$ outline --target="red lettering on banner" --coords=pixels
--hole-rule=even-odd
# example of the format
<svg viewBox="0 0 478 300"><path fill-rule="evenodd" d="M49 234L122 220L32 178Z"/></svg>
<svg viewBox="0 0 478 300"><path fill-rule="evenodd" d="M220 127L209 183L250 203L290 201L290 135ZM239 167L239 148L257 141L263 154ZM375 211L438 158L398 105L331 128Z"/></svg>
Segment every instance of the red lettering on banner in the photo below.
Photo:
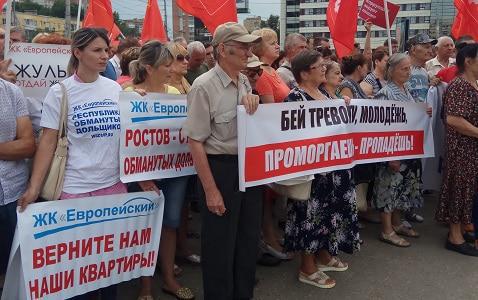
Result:
<svg viewBox="0 0 478 300"><path fill-rule="evenodd" d="M49 245L44 248L37 248L32 250L33 262L33 268L36 269L49 265L51 265L62 262L62 260L71 260L82 257L92 255L94 248L95 254L105 253L113 251L114 235L110 233L110 235L92 237L87 239L71 241L67 243L62 243L53 245Z"/></svg>
<svg viewBox="0 0 478 300"><path fill-rule="evenodd" d="M124 232L120 234L120 243L119 248L122 249L126 248L133 247L150 243L151 239L151 228L147 228L145 229L134 231L130 236L130 232Z"/></svg>
<svg viewBox="0 0 478 300"><path fill-rule="evenodd" d="M261 180L268 178L310 170L338 166L349 165L356 161L381 158L397 158L425 154L423 145L424 137L424 131L401 131L399 132L361 132L286 142L246 148L245 153L246 160L245 165L245 181L249 182Z"/></svg>
<svg viewBox="0 0 478 300"><path fill-rule="evenodd" d="M170 129L164 129L151 128L147 129L142 130L138 129L133 130L131 129L127 129L125 135L125 147L131 146L130 143L131 141L135 147L144 146L151 146L158 145L169 144L170 140Z"/></svg>
<svg viewBox="0 0 478 300"><path fill-rule="evenodd" d="M56 293L64 289L67 289L73 287L74 279L74 270L65 271L57 273L46 276L40 279L36 279L29 282L29 286L30 296L33 299L40 299L48 295Z"/></svg>

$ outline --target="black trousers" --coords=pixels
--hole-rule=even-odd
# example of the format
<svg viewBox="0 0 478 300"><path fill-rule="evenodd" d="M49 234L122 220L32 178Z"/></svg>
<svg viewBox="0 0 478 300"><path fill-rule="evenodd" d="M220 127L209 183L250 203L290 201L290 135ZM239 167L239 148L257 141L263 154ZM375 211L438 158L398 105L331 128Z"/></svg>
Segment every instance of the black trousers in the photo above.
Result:
<svg viewBox="0 0 478 300"><path fill-rule="evenodd" d="M0 206L0 275L6 274L9 258L16 227L17 219L16 209L17 207L17 201L13 202L2 206Z"/></svg>
<svg viewBox="0 0 478 300"><path fill-rule="evenodd" d="M202 223L201 245L204 300L211 300L251 299L253 295L256 268L257 248L260 236L263 187L255 187L249 188L244 192L239 192L238 177L238 165L237 156L227 155L208 155L209 166L217 186L223 198L226 209L224 216L219 216L210 212L207 207L204 191L199 183L199 202L201 211Z"/></svg>

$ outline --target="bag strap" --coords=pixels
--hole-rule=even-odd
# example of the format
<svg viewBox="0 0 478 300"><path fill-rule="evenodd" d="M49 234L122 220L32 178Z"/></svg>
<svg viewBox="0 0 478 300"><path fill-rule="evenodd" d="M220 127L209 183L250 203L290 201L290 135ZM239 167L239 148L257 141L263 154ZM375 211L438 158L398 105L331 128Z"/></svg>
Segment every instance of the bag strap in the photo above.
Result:
<svg viewBox="0 0 478 300"><path fill-rule="evenodd" d="M62 91L61 109L60 114L59 129L59 131L58 140L67 136L67 132L68 112L68 98L66 88L63 83L59 83L60 86Z"/></svg>

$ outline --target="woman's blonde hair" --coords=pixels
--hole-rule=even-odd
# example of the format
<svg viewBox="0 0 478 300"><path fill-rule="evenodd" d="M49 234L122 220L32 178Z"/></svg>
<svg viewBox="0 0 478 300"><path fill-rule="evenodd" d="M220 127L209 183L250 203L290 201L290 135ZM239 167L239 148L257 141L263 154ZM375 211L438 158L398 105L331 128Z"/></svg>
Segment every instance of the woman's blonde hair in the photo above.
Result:
<svg viewBox="0 0 478 300"><path fill-rule="evenodd" d="M141 48L138 59L130 62L129 66L130 74L133 75L133 84L140 84L146 80L147 74L146 66L150 66L156 68L161 65L166 65L172 62L173 58L170 52L166 46L162 44L158 41L152 40L144 44Z"/></svg>
<svg viewBox="0 0 478 300"><path fill-rule="evenodd" d="M253 45L252 47L252 51L256 56L261 57L263 56L264 52L264 45L272 41L278 41L278 39L277 35L275 31L269 28L263 28L254 31L250 34L262 37L262 41Z"/></svg>

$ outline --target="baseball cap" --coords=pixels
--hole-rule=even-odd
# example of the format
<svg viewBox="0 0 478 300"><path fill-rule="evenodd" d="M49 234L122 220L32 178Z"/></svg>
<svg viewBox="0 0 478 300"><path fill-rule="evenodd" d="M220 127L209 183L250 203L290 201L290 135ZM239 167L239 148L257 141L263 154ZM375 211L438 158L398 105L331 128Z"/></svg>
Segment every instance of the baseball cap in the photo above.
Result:
<svg viewBox="0 0 478 300"><path fill-rule="evenodd" d="M428 35L424 33L420 33L410 38L407 42L407 50L410 50L411 47L420 44L426 44L430 43L433 45L434 45L438 42L437 41L436 39L431 39Z"/></svg>
<svg viewBox="0 0 478 300"><path fill-rule="evenodd" d="M251 35L244 26L238 23L234 22L228 22L218 26L215 31L212 43L213 46L216 46L221 43L225 43L231 41L235 41L243 43L248 43L259 42L261 39L261 37L255 35Z"/></svg>
<svg viewBox="0 0 478 300"><path fill-rule="evenodd" d="M259 60L260 59L256 56L254 55L250 57L249 56L247 64L247 68L256 68L260 66L264 65L266 64Z"/></svg>

